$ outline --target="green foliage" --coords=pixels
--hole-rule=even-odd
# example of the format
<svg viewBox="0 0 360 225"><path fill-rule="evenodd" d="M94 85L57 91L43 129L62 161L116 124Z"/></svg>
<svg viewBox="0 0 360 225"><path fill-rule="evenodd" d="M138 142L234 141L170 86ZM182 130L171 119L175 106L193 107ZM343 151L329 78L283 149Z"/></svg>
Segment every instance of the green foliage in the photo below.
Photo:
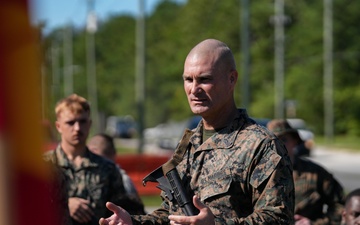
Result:
<svg viewBox="0 0 360 225"><path fill-rule="evenodd" d="M197 0L189 0L183 4L168 0L164 0L159 3L154 12L146 17L146 71L145 128L170 120L181 120L191 116L186 96L183 90L182 77L184 59L191 48L205 38L216 38L225 42L232 49L238 65L239 83L235 94L237 103L241 103L241 82L243 78L241 72L241 1ZM285 100L292 100L296 102L296 116L303 118L320 135L323 131L324 104L323 89L323 1L290 0L285 2L285 13L289 19L285 27ZM137 118L135 99L136 18L126 15L114 15L99 24L99 29L95 35L96 47L96 66L99 109L105 116L130 114ZM357 76L360 72L360 48L358 23L360 16L357 10L360 6L360 2L347 0L334 0L333 16L334 66L334 98L335 130L337 134L345 134L360 135L360 96L360 80ZM274 5L272 1L258 0L250 3L250 45L251 49L250 94L250 104L248 111L251 116L261 118L272 118L274 113L274 26L271 19L274 15ZM73 62L81 68L74 74L74 91L87 97L86 66L86 33L84 29L73 30ZM60 50L63 45L63 29L59 28L54 30L44 38L44 45L47 53L56 44ZM62 94L63 83L62 77L57 89L53 88L51 98L54 103ZM45 61L47 74L53 74L52 60ZM61 50L58 59L60 72L63 63L63 54ZM49 85L53 87L53 79L49 79Z"/></svg>
<svg viewBox="0 0 360 225"><path fill-rule="evenodd" d="M97 63L97 73L99 109L105 113L105 115L120 115L135 114L135 59L135 22L134 18L127 16L114 16L102 24L96 36L97 43L96 47L97 51L96 59Z"/></svg>

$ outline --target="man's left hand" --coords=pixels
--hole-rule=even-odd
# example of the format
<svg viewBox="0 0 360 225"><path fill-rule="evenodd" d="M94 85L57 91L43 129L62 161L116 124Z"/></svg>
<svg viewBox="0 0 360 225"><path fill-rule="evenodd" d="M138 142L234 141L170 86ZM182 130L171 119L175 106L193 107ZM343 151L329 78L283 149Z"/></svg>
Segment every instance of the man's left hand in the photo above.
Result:
<svg viewBox="0 0 360 225"><path fill-rule="evenodd" d="M185 224L190 225L215 225L214 216L209 207L208 207L204 204L195 196L193 196L193 201L194 205L198 210L199 208L199 214L194 216L185 216L171 215L169 216L170 222L171 225L181 225Z"/></svg>

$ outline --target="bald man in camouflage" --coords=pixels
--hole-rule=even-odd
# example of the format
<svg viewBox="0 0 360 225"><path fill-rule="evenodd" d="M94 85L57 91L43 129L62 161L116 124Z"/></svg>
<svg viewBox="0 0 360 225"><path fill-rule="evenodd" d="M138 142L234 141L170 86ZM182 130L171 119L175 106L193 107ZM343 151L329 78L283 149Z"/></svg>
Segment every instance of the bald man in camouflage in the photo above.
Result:
<svg viewBox="0 0 360 225"><path fill-rule="evenodd" d="M115 213L111 217L100 219L99 225L160 224L202 224L206 225L221 224L293 224L294 198L294 188L291 162L284 146L274 135L248 117L245 109L237 109L234 100L234 90L238 76L232 51L222 42L214 39L208 39L201 42L192 49L185 60L183 76L184 87L191 110L194 114L203 116L201 122L191 133L185 153L177 168L184 187L191 192L193 204L200 212L194 216L185 216L178 204L168 201L162 191L163 202L159 208L150 214L141 216L131 216L123 209L111 203L107 203L107 208Z"/></svg>

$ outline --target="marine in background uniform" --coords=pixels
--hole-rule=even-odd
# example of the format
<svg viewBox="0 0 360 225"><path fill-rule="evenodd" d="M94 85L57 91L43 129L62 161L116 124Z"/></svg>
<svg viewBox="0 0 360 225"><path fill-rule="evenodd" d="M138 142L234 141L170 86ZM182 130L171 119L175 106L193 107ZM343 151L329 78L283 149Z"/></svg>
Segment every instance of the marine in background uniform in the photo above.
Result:
<svg viewBox="0 0 360 225"><path fill-rule="evenodd" d="M297 147L304 144L299 135L297 130L292 128L286 120L282 119L276 119L269 122L267 125L270 131L274 132L285 144L293 162L293 174L295 186L295 224L299 221L306 221L314 225L318 225L339 224L341 220L341 216L344 200L344 194L342 185L324 168L307 158L298 156Z"/></svg>
<svg viewBox="0 0 360 225"><path fill-rule="evenodd" d="M46 152L44 156L45 160L53 163L61 169L67 178L68 184L68 202L69 210L73 225L93 225L98 224L99 219L104 216L110 215L110 213L104 206L107 201L112 201L128 209L132 202L126 194L121 175L118 171L116 165L112 162L91 152L86 146L86 141L91 126L90 111L90 106L86 99L75 94L73 94L60 100L57 104L55 110L57 118L56 123L56 127L61 136L61 141L55 150Z"/></svg>
<svg viewBox="0 0 360 225"><path fill-rule="evenodd" d="M128 211L132 214L146 214L143 203L136 189L136 188L131 179L127 174L126 171L121 168L120 165L116 164L116 159L117 155L115 146L114 141L112 137L104 133L99 133L90 138L87 145L90 151L107 159L115 163L118 170L122 177L123 182L126 194L132 201L127 207Z"/></svg>

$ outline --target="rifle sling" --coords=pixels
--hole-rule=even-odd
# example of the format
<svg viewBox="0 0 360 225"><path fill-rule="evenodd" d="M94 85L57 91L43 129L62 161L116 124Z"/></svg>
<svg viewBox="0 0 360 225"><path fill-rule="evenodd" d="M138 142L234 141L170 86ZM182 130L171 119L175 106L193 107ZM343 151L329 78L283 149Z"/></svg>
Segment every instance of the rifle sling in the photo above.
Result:
<svg viewBox="0 0 360 225"><path fill-rule="evenodd" d="M188 147L190 138L193 134L192 130L186 129L180 143L178 145L171 159L162 165L162 169L164 174L166 174L173 169L181 162Z"/></svg>

